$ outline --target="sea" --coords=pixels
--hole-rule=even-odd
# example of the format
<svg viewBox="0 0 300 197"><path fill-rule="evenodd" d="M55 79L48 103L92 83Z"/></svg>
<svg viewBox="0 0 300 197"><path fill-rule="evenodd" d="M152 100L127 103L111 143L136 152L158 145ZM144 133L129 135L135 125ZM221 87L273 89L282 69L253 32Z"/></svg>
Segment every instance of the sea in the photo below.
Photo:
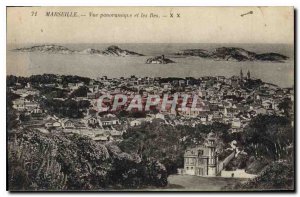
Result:
<svg viewBox="0 0 300 197"><path fill-rule="evenodd" d="M222 43L218 44L196 43L175 44L163 43L159 44L149 43L138 43L126 44L114 43L106 44L84 43L79 44L47 43L50 44L55 44L63 46L73 50L83 50L89 48L104 50L109 46L115 45L121 48L146 55L138 57L120 57L74 54L51 54L36 52L16 52L11 50L16 48L27 47L40 44L37 43L33 44L7 44L7 60L6 71L7 75L27 76L47 73L65 75L75 75L93 78L107 76L111 78L117 77L128 77L132 75L139 77L193 77L198 78L204 76L221 76L230 77L234 75L239 75L241 68L245 74L250 71L251 77L261 79L265 82L272 83L282 87L294 87L294 46L287 44L232 44ZM218 47L238 47L258 53L266 53L270 52L279 53L288 56L288 60L282 63L251 61L238 62L232 61L218 61L196 57L186 57L184 58L173 55L185 49L199 49L212 50ZM146 59L159 55L165 55L166 58L172 59L176 63L164 64L146 64Z"/></svg>

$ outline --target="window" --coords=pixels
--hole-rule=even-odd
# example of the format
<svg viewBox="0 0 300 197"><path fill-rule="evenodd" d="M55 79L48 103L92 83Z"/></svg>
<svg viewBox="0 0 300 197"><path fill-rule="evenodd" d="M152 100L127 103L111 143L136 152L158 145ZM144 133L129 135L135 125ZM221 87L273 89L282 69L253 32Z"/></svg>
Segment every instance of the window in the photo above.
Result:
<svg viewBox="0 0 300 197"><path fill-rule="evenodd" d="M202 151L204 150L198 150L198 156L202 156L204 152Z"/></svg>
<svg viewBox="0 0 300 197"><path fill-rule="evenodd" d="M191 170L193 170L193 167L191 167Z"/></svg>
<svg viewBox="0 0 300 197"><path fill-rule="evenodd" d="M189 164L189 158L186 158L185 161L186 164Z"/></svg>
<svg viewBox="0 0 300 197"><path fill-rule="evenodd" d="M185 168L188 170L189 170L189 167Z"/></svg>
<svg viewBox="0 0 300 197"><path fill-rule="evenodd" d="M190 164L192 164L193 165L195 161L195 159L194 158L190 158Z"/></svg>
<svg viewBox="0 0 300 197"><path fill-rule="evenodd" d="M200 165L204 164L204 159L199 159L198 161L198 165Z"/></svg>

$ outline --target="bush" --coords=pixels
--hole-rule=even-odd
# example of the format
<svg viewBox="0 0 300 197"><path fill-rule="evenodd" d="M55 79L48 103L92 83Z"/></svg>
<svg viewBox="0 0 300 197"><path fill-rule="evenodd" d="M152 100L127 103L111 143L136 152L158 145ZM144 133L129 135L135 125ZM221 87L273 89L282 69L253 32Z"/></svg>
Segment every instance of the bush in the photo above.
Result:
<svg viewBox="0 0 300 197"><path fill-rule="evenodd" d="M254 178L243 184L239 184L234 187L235 190L293 190L294 188L294 169L293 164L289 163L285 162L274 162L266 167L259 175L258 177Z"/></svg>

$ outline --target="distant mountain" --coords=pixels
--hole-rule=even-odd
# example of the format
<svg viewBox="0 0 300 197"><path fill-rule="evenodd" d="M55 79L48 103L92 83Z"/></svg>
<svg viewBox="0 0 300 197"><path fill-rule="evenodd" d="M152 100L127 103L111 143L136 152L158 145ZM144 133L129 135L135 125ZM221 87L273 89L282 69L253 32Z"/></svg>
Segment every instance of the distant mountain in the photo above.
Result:
<svg viewBox="0 0 300 197"><path fill-rule="evenodd" d="M94 55L113 56L142 56L144 55L131 51L122 49L117 46L110 46L106 49L103 51L96 49L89 48L81 51L72 50L68 48L63 46L56 45L50 44L52 45L42 45L27 47L14 49L13 51L22 52L40 52L45 53L64 54L73 54L75 53L89 55Z"/></svg>
<svg viewBox="0 0 300 197"><path fill-rule="evenodd" d="M185 56L194 56L222 61L264 61L279 62L283 62L283 61L288 59L288 57L281 54L275 53L266 53L258 54L254 52L248 51L242 48L228 47L219 47L221 48L217 48L213 51L209 51L201 49L187 49L176 53L176 55Z"/></svg>
<svg viewBox="0 0 300 197"><path fill-rule="evenodd" d="M164 55L160 55L162 56L157 56L152 58L148 58L146 61L146 64L162 64L175 63L174 61L164 57Z"/></svg>

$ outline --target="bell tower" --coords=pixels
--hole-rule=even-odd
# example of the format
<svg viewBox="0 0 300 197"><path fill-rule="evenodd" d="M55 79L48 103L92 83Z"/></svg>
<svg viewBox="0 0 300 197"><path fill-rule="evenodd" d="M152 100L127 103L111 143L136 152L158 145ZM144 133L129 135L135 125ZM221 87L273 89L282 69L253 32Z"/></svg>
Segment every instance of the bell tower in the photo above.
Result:
<svg viewBox="0 0 300 197"><path fill-rule="evenodd" d="M240 79L242 82L243 78L243 72L241 68L240 73Z"/></svg>

